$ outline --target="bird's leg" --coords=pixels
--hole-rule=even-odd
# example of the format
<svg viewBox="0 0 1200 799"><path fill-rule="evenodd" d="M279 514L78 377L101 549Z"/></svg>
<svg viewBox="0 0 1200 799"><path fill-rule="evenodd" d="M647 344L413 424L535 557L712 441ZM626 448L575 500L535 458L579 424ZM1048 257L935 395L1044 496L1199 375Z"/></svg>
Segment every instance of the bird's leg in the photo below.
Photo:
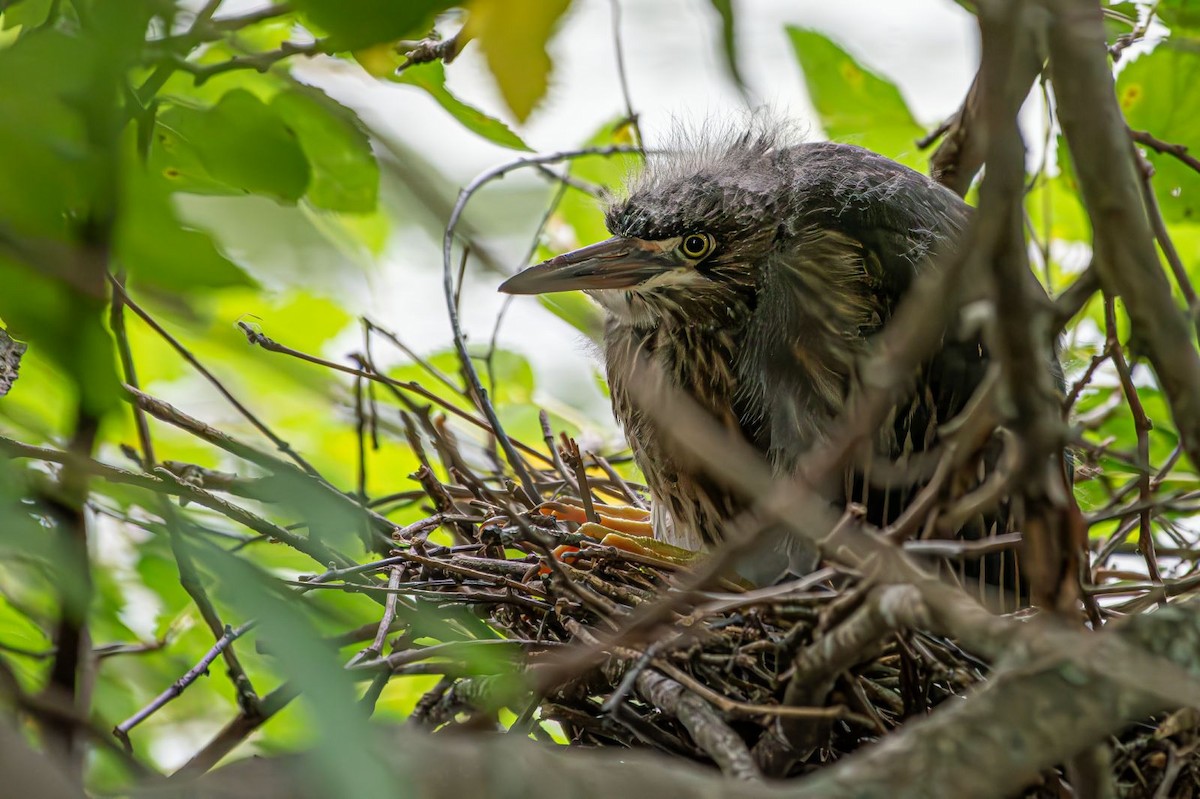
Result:
<svg viewBox="0 0 1200 799"><path fill-rule="evenodd" d="M551 516L558 520L574 522L580 525L579 532L600 540L601 546L609 546L675 566L690 566L703 554L681 548L655 539L649 511L628 506L594 506L599 523L588 521L586 511L582 506L560 501L544 502L538 509L542 514ZM577 549L572 547L558 547L554 553L556 557Z"/></svg>
<svg viewBox="0 0 1200 799"><path fill-rule="evenodd" d="M653 529L650 519L650 511L629 506L613 506L601 505L594 508L600 526L610 531L637 537L653 537ZM544 515L548 515L558 520L573 522L581 525L590 523L582 506L567 502L557 501L548 501L539 506L538 511Z"/></svg>

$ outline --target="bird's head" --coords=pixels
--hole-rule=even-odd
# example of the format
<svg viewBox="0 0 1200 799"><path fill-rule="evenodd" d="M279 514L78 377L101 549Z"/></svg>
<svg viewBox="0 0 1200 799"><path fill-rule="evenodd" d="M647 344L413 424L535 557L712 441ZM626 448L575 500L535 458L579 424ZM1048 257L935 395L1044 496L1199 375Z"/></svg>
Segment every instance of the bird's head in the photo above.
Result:
<svg viewBox="0 0 1200 799"><path fill-rule="evenodd" d="M511 294L535 294L574 290L585 290L620 323L652 328L670 315L694 324L726 325L754 303L760 266L773 250L789 213L790 164L785 151L771 134L757 131L722 141L676 148L649 157L643 172L631 180L622 196L612 199L606 210L606 222L612 238L558 256L519 273L501 285L500 290Z"/></svg>

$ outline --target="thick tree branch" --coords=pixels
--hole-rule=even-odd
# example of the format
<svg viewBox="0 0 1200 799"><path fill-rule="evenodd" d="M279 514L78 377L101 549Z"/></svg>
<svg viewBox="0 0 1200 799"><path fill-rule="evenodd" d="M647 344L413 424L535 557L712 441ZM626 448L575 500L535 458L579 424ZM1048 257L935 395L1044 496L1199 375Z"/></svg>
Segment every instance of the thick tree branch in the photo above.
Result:
<svg viewBox="0 0 1200 799"><path fill-rule="evenodd" d="M1159 262L1152 232L1142 199L1134 153L1116 97L1106 51L1100 5L1093 0L1046 0L1053 16L1049 29L1050 66L1056 92L1058 115L1072 155L1081 190L1094 230L1095 265L1103 290L1123 298L1139 348L1144 350L1168 398L1185 451L1194 465L1200 465L1200 357L1190 343L1192 331L1172 296L1170 285Z"/></svg>
<svg viewBox="0 0 1200 799"><path fill-rule="evenodd" d="M983 113L980 80L977 73L960 108L935 133L942 133L942 141L930 158L930 174L936 180L962 196L966 194L975 176L983 165L988 144L987 131L982 118ZM1022 87L1022 98L1026 95L1043 68L1043 62L1035 50L1029 50L1014 61L1011 76L1012 85ZM935 134L927 140L922 140L921 145L936 138Z"/></svg>
<svg viewBox="0 0 1200 799"><path fill-rule="evenodd" d="M1041 774L1136 719L1173 707L1200 704L1200 614L1195 602L1137 617L1097 635L1044 623L1027 628L988 684L973 695L926 718L912 722L879 743L805 778L784 784L766 785L720 779L710 770L636 752L575 751L535 745L512 736L429 736L402 729L381 742L379 757L393 765L396 781L418 796L434 799L491 794L499 784L525 799L566 799L620 796L626 799L650 799L663 796L728 797L735 799L884 799L930 799L1008 797L1032 783ZM201 797L289 797L304 784L303 759L243 761L188 785ZM185 784L174 779L168 787L138 794L146 799L176 794ZM937 625L938 610L928 607ZM435 762L454 767L429 768Z"/></svg>

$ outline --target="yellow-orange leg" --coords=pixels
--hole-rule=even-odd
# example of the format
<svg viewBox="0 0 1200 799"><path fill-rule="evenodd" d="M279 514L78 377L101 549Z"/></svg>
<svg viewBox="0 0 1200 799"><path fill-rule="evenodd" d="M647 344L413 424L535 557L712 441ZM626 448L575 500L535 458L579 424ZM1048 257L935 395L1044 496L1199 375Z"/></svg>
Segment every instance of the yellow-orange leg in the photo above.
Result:
<svg viewBox="0 0 1200 799"><path fill-rule="evenodd" d="M559 520L580 524L579 532L590 537L600 540L601 545L615 548L672 566L690 566L703 554L654 540L649 511L627 506L595 506L595 512L601 523L588 522L583 508L572 503L562 502L546 502L538 510ZM555 550L555 557L571 552L574 547L560 547Z"/></svg>
<svg viewBox="0 0 1200 799"><path fill-rule="evenodd" d="M628 506L595 506L595 511L601 525L609 530L631 536L653 538L653 528L650 522L650 511ZM557 501L542 503L537 510L544 515L549 515L559 520L573 522L582 525L588 523L584 508L573 503Z"/></svg>

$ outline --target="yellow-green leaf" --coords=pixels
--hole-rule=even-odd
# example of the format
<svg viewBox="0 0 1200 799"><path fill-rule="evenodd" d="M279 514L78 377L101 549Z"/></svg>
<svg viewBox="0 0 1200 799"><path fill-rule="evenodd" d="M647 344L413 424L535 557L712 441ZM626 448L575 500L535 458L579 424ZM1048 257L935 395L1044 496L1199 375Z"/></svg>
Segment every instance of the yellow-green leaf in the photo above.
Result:
<svg viewBox="0 0 1200 799"><path fill-rule="evenodd" d="M367 213L374 210L378 201L379 168L371 149L368 137L361 127L354 113L318 90L299 86L275 96L270 106L296 134L311 167L313 177L305 196L314 206L329 210L356 213Z"/></svg>
<svg viewBox="0 0 1200 799"><path fill-rule="evenodd" d="M305 15L306 19L329 35L328 48L339 51L358 49L382 42L387 42L427 31L437 14L455 4L452 0L334 0L295 0L293 6Z"/></svg>
<svg viewBox="0 0 1200 799"><path fill-rule="evenodd" d="M309 163L295 133L277 111L249 92L239 89L226 93L217 104L207 109L177 104L159 114L149 161L177 190L201 193L232 194L262 194L284 202L295 202L306 192L310 179Z"/></svg>
<svg viewBox="0 0 1200 799"><path fill-rule="evenodd" d="M1200 94L1196 88L1200 79L1200 40L1179 38L1166 41L1125 68L1117 80L1117 94L1128 124L1133 130L1146 131L1164 141L1196 150L1200 145ZM1164 217L1168 222L1188 221L1200 223L1200 174L1173 156L1148 150L1146 155L1156 169L1153 185Z"/></svg>
<svg viewBox="0 0 1200 799"><path fill-rule="evenodd" d="M505 102L518 120L524 121L546 92L551 63L545 47L559 19L569 6L571 0L476 0L469 5L465 33L478 41Z"/></svg>
<svg viewBox="0 0 1200 799"><path fill-rule="evenodd" d="M516 150L529 151L529 147L504 123L461 101L445 87L445 67L439 60L409 67L402 72L391 77L394 82L418 87L426 92L463 126L495 144Z"/></svg>
<svg viewBox="0 0 1200 799"><path fill-rule="evenodd" d="M914 119L895 85L861 65L848 53L825 36L810 30L790 26L787 31L803 73L810 97L828 137L832 140L861 145L915 168L923 168L926 157L916 149L915 141L923 135L923 130Z"/></svg>

